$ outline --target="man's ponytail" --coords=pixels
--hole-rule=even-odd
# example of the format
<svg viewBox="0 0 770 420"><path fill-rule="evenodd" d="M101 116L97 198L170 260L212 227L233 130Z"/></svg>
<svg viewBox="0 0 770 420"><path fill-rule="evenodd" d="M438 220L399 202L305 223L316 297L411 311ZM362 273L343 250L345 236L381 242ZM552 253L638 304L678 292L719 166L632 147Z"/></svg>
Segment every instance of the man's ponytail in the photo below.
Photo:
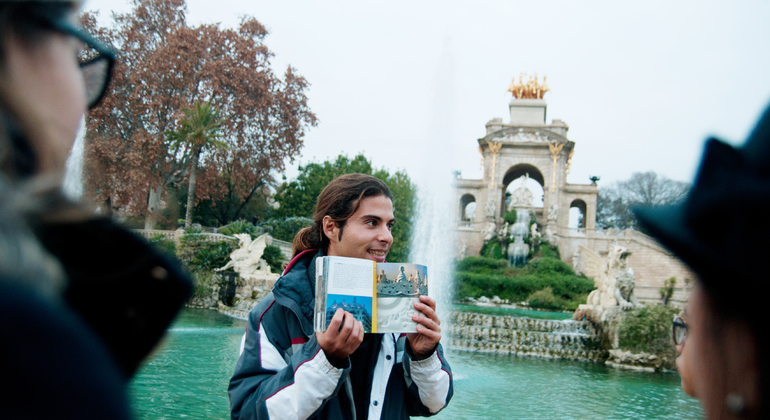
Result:
<svg viewBox="0 0 770 420"><path fill-rule="evenodd" d="M377 196L386 196L392 200L392 195L387 185L381 180L373 176L355 173L340 176L328 184L318 197L312 226L307 227L299 231L292 242L292 258L301 252L310 249L320 249L328 253L329 239L323 232L323 220L327 215L335 222L340 229L340 241L345 223L357 210L362 199Z"/></svg>

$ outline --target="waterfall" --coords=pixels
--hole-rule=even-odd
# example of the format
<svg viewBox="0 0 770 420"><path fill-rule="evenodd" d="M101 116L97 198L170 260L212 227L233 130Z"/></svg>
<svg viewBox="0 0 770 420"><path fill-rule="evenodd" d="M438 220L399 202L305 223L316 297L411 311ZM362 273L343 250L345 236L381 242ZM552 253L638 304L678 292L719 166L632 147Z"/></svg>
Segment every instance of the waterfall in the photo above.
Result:
<svg viewBox="0 0 770 420"><path fill-rule="evenodd" d="M523 242L529 235L529 225L530 217L529 210L521 208L517 208L516 211L517 218L515 223L510 227L510 235L514 238L514 242L510 244L509 243L508 254L509 265L519 267L526 264L527 256L529 252L529 246Z"/></svg>
<svg viewBox="0 0 770 420"><path fill-rule="evenodd" d="M64 194L72 200L80 200L82 196L83 180L82 172L84 152L84 139L86 131L85 120L85 116L81 120L80 127L66 163L66 170L63 185Z"/></svg>
<svg viewBox="0 0 770 420"><path fill-rule="evenodd" d="M587 361L600 361L607 358L607 352L601 349L602 334L589 322L567 320L563 321L534 319L523 317L486 315L473 313L454 312L449 316L450 324L447 333L449 338L447 347L452 349L548 358Z"/></svg>

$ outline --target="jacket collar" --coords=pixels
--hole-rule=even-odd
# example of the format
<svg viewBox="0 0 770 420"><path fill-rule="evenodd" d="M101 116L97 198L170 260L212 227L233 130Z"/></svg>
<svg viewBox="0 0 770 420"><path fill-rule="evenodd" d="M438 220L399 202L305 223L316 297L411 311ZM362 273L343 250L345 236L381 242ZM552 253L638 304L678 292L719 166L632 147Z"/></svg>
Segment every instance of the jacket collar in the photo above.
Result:
<svg viewBox="0 0 770 420"><path fill-rule="evenodd" d="M294 257L287 267L283 275L275 284L273 292L276 302L288 308L294 312L298 319L304 334L309 337L314 332L313 323L315 304L315 275L316 259L325 255L319 250L307 250Z"/></svg>

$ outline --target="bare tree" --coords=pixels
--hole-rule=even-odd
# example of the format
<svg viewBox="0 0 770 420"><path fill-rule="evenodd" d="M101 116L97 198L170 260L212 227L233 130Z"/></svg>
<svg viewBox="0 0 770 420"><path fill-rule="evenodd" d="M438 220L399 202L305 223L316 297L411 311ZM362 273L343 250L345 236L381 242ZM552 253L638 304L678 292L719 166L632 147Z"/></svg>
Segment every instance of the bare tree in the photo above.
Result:
<svg viewBox="0 0 770 420"><path fill-rule="evenodd" d="M618 182L618 189L621 195L630 203L636 204L657 205L664 205L677 203L683 200L689 191L691 186L690 183L672 180L651 171L643 173L633 173L629 180Z"/></svg>
<svg viewBox="0 0 770 420"><path fill-rule="evenodd" d="M689 183L670 179L651 171L643 173L633 173L629 179L601 188L597 200L597 225L603 227L621 229L631 228L638 229L638 224L631 210L634 205L667 205L679 203L685 198L691 187Z"/></svg>

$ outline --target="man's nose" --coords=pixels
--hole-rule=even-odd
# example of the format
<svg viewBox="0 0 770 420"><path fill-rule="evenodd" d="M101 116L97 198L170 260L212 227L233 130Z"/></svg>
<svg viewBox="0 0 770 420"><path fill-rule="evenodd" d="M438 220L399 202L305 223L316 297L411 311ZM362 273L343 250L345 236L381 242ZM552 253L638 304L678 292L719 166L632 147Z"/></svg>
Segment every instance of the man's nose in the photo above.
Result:
<svg viewBox="0 0 770 420"><path fill-rule="evenodd" d="M391 231L387 226L383 226L383 227L380 231L378 238L379 241L389 243L387 244L392 244L393 240L393 237Z"/></svg>

